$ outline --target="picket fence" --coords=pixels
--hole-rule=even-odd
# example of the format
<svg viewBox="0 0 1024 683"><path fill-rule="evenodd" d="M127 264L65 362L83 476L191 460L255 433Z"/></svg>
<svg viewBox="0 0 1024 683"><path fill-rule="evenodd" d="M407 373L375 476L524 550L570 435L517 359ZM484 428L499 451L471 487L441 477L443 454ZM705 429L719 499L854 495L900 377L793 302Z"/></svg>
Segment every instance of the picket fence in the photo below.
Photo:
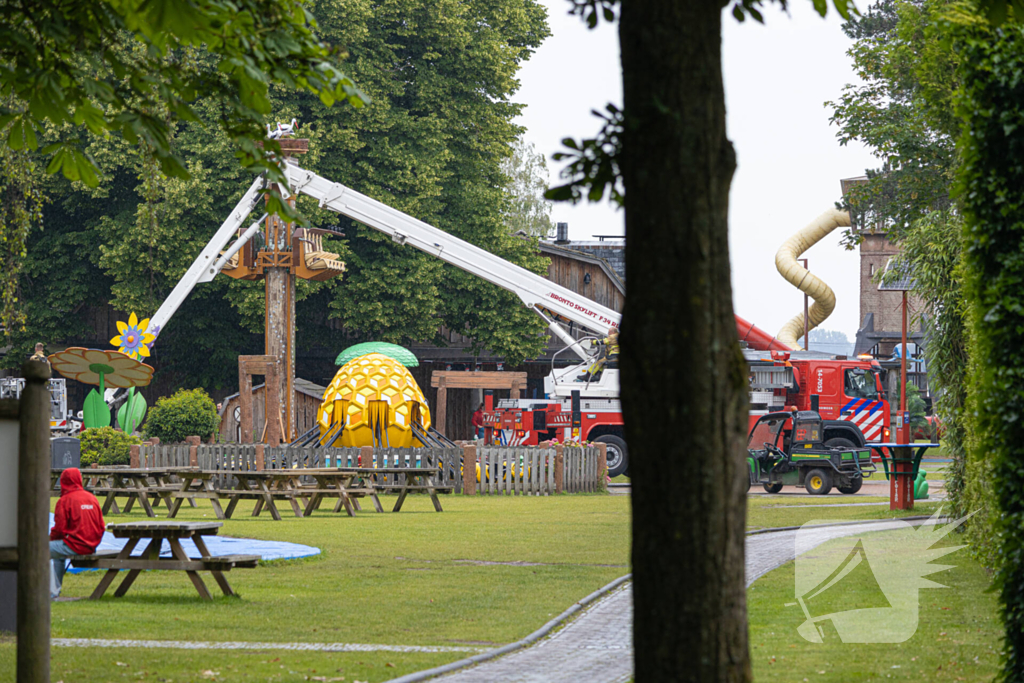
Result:
<svg viewBox="0 0 1024 683"><path fill-rule="evenodd" d="M484 494L523 495L550 495L556 492L556 450L552 448L520 447L482 447L477 449L477 468L478 492ZM601 488L599 465L599 449L568 447L563 449L562 491L567 493L594 492Z"/></svg>
<svg viewBox="0 0 1024 683"><path fill-rule="evenodd" d="M264 468L269 470L346 467L406 468L438 467L442 470L437 485L461 493L463 488L462 449L421 448L415 449L373 449L372 458L360 460L361 448L312 448L278 447L264 449ZM556 450L552 448L522 447L477 447L477 492L484 494L527 495L550 495L556 492ZM203 470L223 472L213 479L217 488L232 488L236 483L231 471L249 471L257 469L255 445L226 443L197 445L197 466ZM603 489L597 448L565 447L563 451L562 490L567 493L594 492ZM143 468L190 467L190 447L186 444L144 444L139 447L139 466ZM391 485L402 482L404 475L381 475L375 478L379 485Z"/></svg>
<svg viewBox="0 0 1024 683"><path fill-rule="evenodd" d="M600 451L596 448L590 447L567 447L563 449L564 459L563 491L568 493L589 492L594 492L605 489L605 483L600 480L604 475L599 468Z"/></svg>
<svg viewBox="0 0 1024 683"><path fill-rule="evenodd" d="M190 446L186 444L160 444L155 446L147 445L140 446L140 457L139 468L161 468L184 467L190 466Z"/></svg>

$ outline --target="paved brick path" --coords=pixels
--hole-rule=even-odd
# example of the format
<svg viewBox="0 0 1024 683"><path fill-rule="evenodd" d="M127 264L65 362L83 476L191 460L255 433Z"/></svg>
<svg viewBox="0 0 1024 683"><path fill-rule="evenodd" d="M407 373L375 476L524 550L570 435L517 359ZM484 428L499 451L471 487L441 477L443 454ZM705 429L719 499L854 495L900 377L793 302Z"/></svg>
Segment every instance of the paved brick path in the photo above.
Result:
<svg viewBox="0 0 1024 683"><path fill-rule="evenodd" d="M585 611L566 627L535 645L497 659L432 680L447 683L575 683L621 683L633 677L632 626L633 609L631 585L627 584ZM802 534L800 547L796 548L796 531L771 532L746 537L746 576L748 585L763 575L827 540L853 534L894 528L893 522L869 522L864 524L831 526Z"/></svg>

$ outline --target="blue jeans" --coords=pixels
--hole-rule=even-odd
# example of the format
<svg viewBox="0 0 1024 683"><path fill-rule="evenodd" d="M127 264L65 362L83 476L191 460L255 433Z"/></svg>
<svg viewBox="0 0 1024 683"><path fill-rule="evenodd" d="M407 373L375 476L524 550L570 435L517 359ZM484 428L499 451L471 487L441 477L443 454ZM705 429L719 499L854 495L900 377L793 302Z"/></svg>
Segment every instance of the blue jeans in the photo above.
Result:
<svg viewBox="0 0 1024 683"><path fill-rule="evenodd" d="M63 540L49 541L52 564L50 587L51 599L56 599L60 593L64 576L67 566L67 558L73 557L77 555L72 549L67 546Z"/></svg>

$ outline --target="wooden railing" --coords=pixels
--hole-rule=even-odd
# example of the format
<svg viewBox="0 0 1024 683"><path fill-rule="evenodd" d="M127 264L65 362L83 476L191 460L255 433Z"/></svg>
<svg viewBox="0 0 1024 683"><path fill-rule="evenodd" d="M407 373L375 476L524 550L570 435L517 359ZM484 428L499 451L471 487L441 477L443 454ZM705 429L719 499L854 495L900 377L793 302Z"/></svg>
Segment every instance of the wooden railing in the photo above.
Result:
<svg viewBox="0 0 1024 683"><path fill-rule="evenodd" d="M606 474L600 470L600 453L598 448L590 447L565 447L564 452L563 492L573 493L584 492L594 492L605 489L605 483L601 480Z"/></svg>
<svg viewBox="0 0 1024 683"><path fill-rule="evenodd" d="M140 447L139 452L140 460L137 467L148 468L187 467L191 465L190 458L190 444L159 444L154 446L145 444Z"/></svg>
<svg viewBox="0 0 1024 683"><path fill-rule="evenodd" d="M442 473L436 483L443 488L451 488L456 492L461 492L463 483L462 470L463 451L459 448L405 448L401 449L373 449L373 466L382 468L387 467L407 468L426 467L439 467ZM381 484L394 484L404 480L404 475L389 475L379 478Z"/></svg>
<svg viewBox="0 0 1024 683"><path fill-rule="evenodd" d="M477 466L478 492L486 494L525 495L549 495L556 492L556 449L549 448L481 447L477 449Z"/></svg>
<svg viewBox="0 0 1024 683"><path fill-rule="evenodd" d="M402 449L270 447L248 444L191 444L133 445L133 466L145 468L191 467L222 472L214 481L217 488L232 488L236 483L232 471L350 467L402 468L437 467L441 472L437 485L458 492L470 493L468 479L476 478L475 491L484 494L526 495L549 495L560 492L573 493L605 491L603 462L600 449L593 447L468 447L475 455L471 472L463 472L464 452L462 448L430 448ZM404 474L376 476L380 485L400 483Z"/></svg>

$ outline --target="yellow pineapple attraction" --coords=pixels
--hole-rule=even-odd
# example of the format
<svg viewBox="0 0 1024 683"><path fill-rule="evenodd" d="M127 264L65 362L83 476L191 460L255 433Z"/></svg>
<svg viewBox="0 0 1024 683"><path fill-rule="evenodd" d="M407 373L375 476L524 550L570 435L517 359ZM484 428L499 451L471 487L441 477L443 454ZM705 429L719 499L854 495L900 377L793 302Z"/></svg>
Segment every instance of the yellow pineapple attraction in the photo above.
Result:
<svg viewBox="0 0 1024 683"><path fill-rule="evenodd" d="M418 423L425 431L430 425L430 413L425 397L409 370L396 360L378 353L370 353L353 359L340 368L325 393L318 415L321 445L333 442L333 446L350 447L373 446L376 438L377 443L394 448L419 447L423 445L414 437L412 423ZM339 430L343 430L340 439L333 441Z"/></svg>

